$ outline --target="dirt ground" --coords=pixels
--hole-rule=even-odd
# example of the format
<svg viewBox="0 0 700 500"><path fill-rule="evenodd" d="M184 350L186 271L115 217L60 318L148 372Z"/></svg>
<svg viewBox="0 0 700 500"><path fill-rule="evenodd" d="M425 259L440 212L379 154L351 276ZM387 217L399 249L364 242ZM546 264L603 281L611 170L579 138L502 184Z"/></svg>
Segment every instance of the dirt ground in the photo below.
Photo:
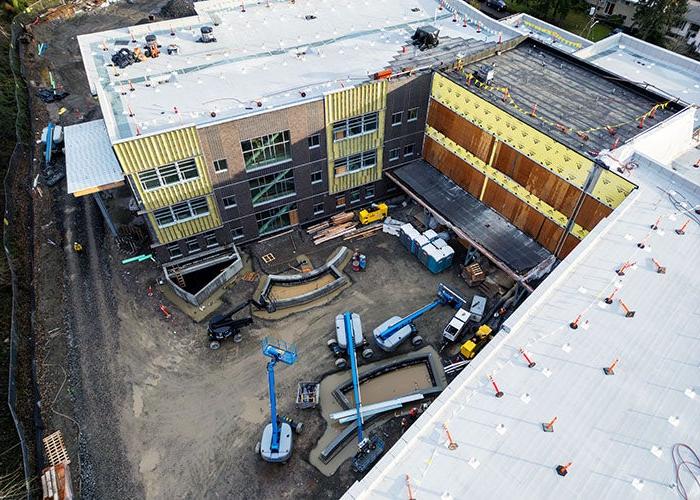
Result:
<svg viewBox="0 0 700 500"><path fill-rule="evenodd" d="M337 498L355 479L346 463L333 478L326 478L309 463L309 454L323 430L323 421L317 410L296 411L292 399L299 380L317 380L335 368L325 342L334 330L334 316L348 309L361 314L367 332L391 316L407 314L433 299L440 280L468 294L455 269L434 276L402 248L397 238L383 234L347 244L368 255L368 271L359 274L345 269L353 284L325 305L275 321L256 320L240 344L226 343L218 352L208 350L204 325L196 325L157 294L149 298L146 290L158 280L158 268L150 262L125 266L113 240L106 232L97 208L90 197L72 198L63 186L52 189L42 188L33 190L35 239L34 246L35 332L45 434L62 429L71 456L75 487L84 498ZM35 26L35 40L50 43L46 55L38 60L33 44L26 49L25 66L31 94L50 71L72 95L60 104L69 110L59 118L56 106L33 102L36 133L51 118L65 125L99 117L99 110L89 93L74 36L80 34L138 22L163 2L136 0L67 21ZM287 465L266 464L254 454L254 447L269 416L266 374L259 343L266 335L298 344L299 360L294 366L277 369L279 411L305 423L305 430L295 443L294 455ZM295 256L303 252L318 267L343 241L316 247L301 232L294 233L247 248L253 258L271 252L278 258L262 270L279 273L296 264ZM440 307L415 322L421 334L437 348L441 332L453 311ZM255 285L241 282L223 297L232 305L251 294ZM163 302L175 312L171 319L164 318L158 307ZM72 242L81 241L86 250L81 256L72 251ZM396 439L396 425L387 431ZM37 161L30 177L39 173Z"/></svg>

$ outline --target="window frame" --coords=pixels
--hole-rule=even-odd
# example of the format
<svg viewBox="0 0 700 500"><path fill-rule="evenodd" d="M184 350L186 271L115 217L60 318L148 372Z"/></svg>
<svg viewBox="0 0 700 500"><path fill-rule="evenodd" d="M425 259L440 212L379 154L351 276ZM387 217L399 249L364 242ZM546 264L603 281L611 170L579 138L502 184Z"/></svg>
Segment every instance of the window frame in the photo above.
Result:
<svg viewBox="0 0 700 500"><path fill-rule="evenodd" d="M352 154L348 156L336 159L333 163L334 173L334 177L340 177L377 167L377 150L375 149L370 150ZM345 167L344 171L338 173L338 168L342 168Z"/></svg>
<svg viewBox="0 0 700 500"><path fill-rule="evenodd" d="M230 231L232 240L236 241L234 240L240 239L245 237L244 228L241 226L238 227L232 228ZM239 230L241 234L236 234Z"/></svg>
<svg viewBox="0 0 700 500"><path fill-rule="evenodd" d="M391 114L391 126L394 127L402 125L403 121L403 111L399 111ZM397 123L394 119L397 115L399 119Z"/></svg>
<svg viewBox="0 0 700 500"><path fill-rule="evenodd" d="M208 249L214 248L220 246L220 245L216 236L217 236L215 231L210 231L203 233L203 237L205 245L205 248ZM212 237L213 239L213 244L212 241Z"/></svg>
<svg viewBox="0 0 700 500"><path fill-rule="evenodd" d="M203 249L202 248L200 243L196 237L190 237L185 240L186 247L189 255L190 254L199 252ZM191 248L191 245L196 245L196 248Z"/></svg>
<svg viewBox="0 0 700 500"><path fill-rule="evenodd" d="M200 218L208 216L210 213L209 205L206 197L198 197L154 210L152 214L157 226L161 229ZM172 220L163 224L159 223L159 218L169 218Z"/></svg>
<svg viewBox="0 0 700 500"><path fill-rule="evenodd" d="M175 242L177 243L172 243L167 245L167 249L169 253L170 257L170 259L175 259L179 258L183 256L183 253L179 243Z"/></svg>
<svg viewBox="0 0 700 500"><path fill-rule="evenodd" d="M374 111L363 115L355 116L332 123L332 137L334 143L372 133L377 132L379 125L379 111ZM356 131L351 133L352 129Z"/></svg>
<svg viewBox="0 0 700 500"><path fill-rule="evenodd" d="M296 196L296 186L294 172L290 167L290 169L261 176L248 180L248 186L250 191L252 206L257 207L285 198ZM275 187L284 184L288 186L291 182L291 191L287 191L282 193L278 191ZM265 197L271 190L276 195L270 198L264 198L263 201L254 199L260 194ZM254 190L262 191L262 193L254 193ZM262 180L272 178L266 182ZM257 185L253 185L255 182Z"/></svg>
<svg viewBox="0 0 700 500"><path fill-rule="evenodd" d="M237 207L236 195L234 194L229 194L231 195L223 196L221 200L223 208L226 209L231 209ZM227 200L230 200L228 199L233 199L233 204L227 204Z"/></svg>
<svg viewBox="0 0 700 500"><path fill-rule="evenodd" d="M407 110L407 123L409 122L413 122L418 120L418 113L419 109L418 107L414 107ZM411 117L411 116L413 112L413 117Z"/></svg>
<svg viewBox="0 0 700 500"><path fill-rule="evenodd" d="M322 202L313 205L313 215L316 216L325 214L325 204ZM320 207L320 210L318 210L318 207Z"/></svg>
<svg viewBox="0 0 700 500"><path fill-rule="evenodd" d="M335 197L335 208L338 209L344 208L346 205L346 198L345 194L343 194Z"/></svg>
<svg viewBox="0 0 700 500"><path fill-rule="evenodd" d="M351 205L354 204L359 203L362 198L361 197L360 191L359 189L355 189L350 192L349 197L349 202Z"/></svg>
<svg viewBox="0 0 700 500"><path fill-rule="evenodd" d="M144 192L151 192L156 190L190 182L197 180L201 178L198 165L195 157L189 158L139 172L136 174L137 180ZM152 183L156 181L158 185L147 186L146 182ZM147 181L143 177L148 177Z"/></svg>
<svg viewBox="0 0 700 500"><path fill-rule="evenodd" d="M391 162L396 161L400 159L401 152L401 148L399 147L398 147L396 148L391 149L390 148L388 158L390 163ZM393 154L395 151L396 155L394 157Z"/></svg>
<svg viewBox="0 0 700 500"><path fill-rule="evenodd" d="M403 156L405 157L409 157L414 155L415 153L415 143L411 143L406 145L403 147Z"/></svg>
<svg viewBox="0 0 700 500"><path fill-rule="evenodd" d="M373 186L366 186L365 189L365 199L370 199L375 197L376 191L375 186L371 185Z"/></svg>
<svg viewBox="0 0 700 500"><path fill-rule="evenodd" d="M317 184L319 184L323 182L323 174L322 170L319 170L311 172L310 176L311 182L312 185ZM314 177L317 173L318 175L318 179L316 180L315 181Z"/></svg>
<svg viewBox="0 0 700 500"><path fill-rule="evenodd" d="M316 133L318 134L313 134L308 137L307 141L309 150L316 149L320 148L320 133Z"/></svg>
<svg viewBox="0 0 700 500"><path fill-rule="evenodd" d="M289 129L280 131L240 141L241 149L244 161L244 168L246 172L254 171L292 161L291 135ZM263 156L271 155L267 159L257 162L249 162L249 157L254 156L257 151L262 152ZM281 146L284 152L284 156L277 156L277 148ZM281 135L282 141L276 142L275 136ZM250 149L246 149L246 143ZM259 140L259 144L255 143Z"/></svg>
<svg viewBox="0 0 700 500"><path fill-rule="evenodd" d="M227 160L226 158L223 158L215 160L214 159L213 166L215 173L222 173L228 171L228 167ZM224 166L223 168L218 168L218 166L222 161Z"/></svg>

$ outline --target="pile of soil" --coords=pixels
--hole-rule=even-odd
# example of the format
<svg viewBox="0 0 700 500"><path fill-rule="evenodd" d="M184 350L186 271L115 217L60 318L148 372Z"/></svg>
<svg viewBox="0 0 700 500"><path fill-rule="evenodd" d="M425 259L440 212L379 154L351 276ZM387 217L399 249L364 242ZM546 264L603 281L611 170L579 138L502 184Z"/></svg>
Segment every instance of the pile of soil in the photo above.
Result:
<svg viewBox="0 0 700 500"><path fill-rule="evenodd" d="M165 6L160 10L159 17L162 19L170 19L191 16L195 16L196 12L193 6L193 0L169 0Z"/></svg>

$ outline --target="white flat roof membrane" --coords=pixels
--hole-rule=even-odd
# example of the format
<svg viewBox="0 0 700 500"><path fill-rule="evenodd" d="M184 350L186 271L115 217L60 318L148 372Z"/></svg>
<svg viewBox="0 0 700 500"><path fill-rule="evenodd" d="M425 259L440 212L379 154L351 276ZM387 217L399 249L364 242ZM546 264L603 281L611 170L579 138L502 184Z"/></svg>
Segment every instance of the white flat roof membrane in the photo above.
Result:
<svg viewBox="0 0 700 500"><path fill-rule="evenodd" d="M698 308L700 297L700 223L693 207L700 207L700 188L657 164L640 166L629 178L640 186L571 253L506 322L498 334L361 481L346 492L345 499L407 498L407 476L415 498L544 499L579 498L612 499L631 498L678 498L671 448L679 442L700 450L700 334ZM700 491L691 476L681 476L691 498L698 498ZM561 478L554 468L571 462L567 475ZM541 426L557 417L553 433L545 433ZM459 447L450 451L444 424ZM635 263L620 277L615 271L625 263ZM524 349L536 366L530 369L519 349ZM497 399L490 375L505 395ZM627 318L619 299L636 315ZM616 362L613 376L602 371ZM666 274L657 273L657 264L666 268ZM604 302L614 292L612 305ZM568 326L578 318L578 329ZM675 234L682 227L686 234ZM658 230L650 229L658 221Z"/></svg>
<svg viewBox="0 0 700 500"><path fill-rule="evenodd" d="M443 8L437 0L386 0L339 2L328 0L306 0L302 2L276 1L246 4L244 13L239 2L206 2L197 16L84 35L78 38L91 90L98 95L110 136L113 141L193 124L219 121L320 98L326 93L357 85L383 69L407 46L412 50L411 37L419 26L430 24L440 28L440 36L491 41L506 40L517 36L517 32L488 18L463 2L446 3ZM111 56L122 48L144 47L146 34L157 35L161 56L119 69L111 65ZM199 43L201 26L211 26L217 42ZM178 55L167 55L170 44L178 45ZM452 22L456 9L459 22Z"/></svg>
<svg viewBox="0 0 700 500"><path fill-rule="evenodd" d="M69 194L89 190L98 191L100 187L123 181L124 175L112 148L103 119L92 121L64 127L64 136L67 188Z"/></svg>

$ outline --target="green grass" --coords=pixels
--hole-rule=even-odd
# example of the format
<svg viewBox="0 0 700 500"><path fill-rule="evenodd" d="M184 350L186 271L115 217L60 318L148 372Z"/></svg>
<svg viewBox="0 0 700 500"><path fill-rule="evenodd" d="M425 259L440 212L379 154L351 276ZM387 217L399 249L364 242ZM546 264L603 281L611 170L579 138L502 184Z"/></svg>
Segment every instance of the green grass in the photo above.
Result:
<svg viewBox="0 0 700 500"><path fill-rule="evenodd" d="M595 42L609 36L612 30L609 26L599 23L594 26L589 35L582 33L590 19L586 11L581 10L575 6L572 8L564 19L556 22L548 21L557 26L574 34L585 37ZM540 19L541 15L536 10L531 8L524 1L510 0L508 3L508 10L513 13L526 13Z"/></svg>

